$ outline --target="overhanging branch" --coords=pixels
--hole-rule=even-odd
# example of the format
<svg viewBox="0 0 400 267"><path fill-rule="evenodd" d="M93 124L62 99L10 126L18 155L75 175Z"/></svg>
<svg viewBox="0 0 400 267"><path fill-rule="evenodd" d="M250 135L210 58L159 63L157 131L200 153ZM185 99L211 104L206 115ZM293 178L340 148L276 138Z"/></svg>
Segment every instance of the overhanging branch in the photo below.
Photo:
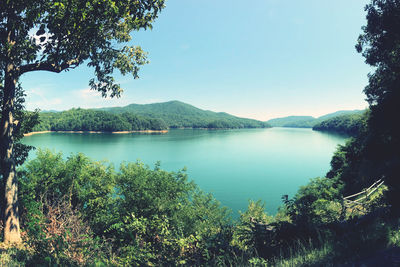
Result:
<svg viewBox="0 0 400 267"><path fill-rule="evenodd" d="M21 75L27 72L36 71L48 71L56 73L59 73L69 68L74 68L78 66L79 64L79 59L75 59L68 61L61 64L60 65L48 62L33 63L24 65L19 68L19 74Z"/></svg>

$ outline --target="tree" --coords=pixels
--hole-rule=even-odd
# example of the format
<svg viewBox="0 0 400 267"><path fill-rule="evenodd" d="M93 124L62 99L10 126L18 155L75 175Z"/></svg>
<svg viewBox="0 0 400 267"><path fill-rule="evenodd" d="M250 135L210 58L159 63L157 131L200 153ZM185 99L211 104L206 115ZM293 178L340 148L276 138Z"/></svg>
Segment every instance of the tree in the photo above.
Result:
<svg viewBox="0 0 400 267"><path fill-rule="evenodd" d="M363 34L360 35L356 48L366 58L366 63L375 68L375 72L369 75L369 83L364 90L370 105L371 112L368 121L368 131L365 137L364 148L365 162L372 162L377 175L383 176L390 190L391 205L399 207L400 194L400 182L399 178L400 172L400 127L398 127L398 118L400 99L400 0L372 0L370 4L366 6L367 16L367 24L363 29Z"/></svg>
<svg viewBox="0 0 400 267"><path fill-rule="evenodd" d="M400 0L373 0L364 8L367 12L367 25L362 28L363 32L359 37L356 48L365 58L366 63L374 67L374 72L369 75L369 83L364 90L370 106L370 111L366 120L363 124L358 135L344 146L341 146L333 158L331 164L332 168L328 175L330 177L338 177L345 185L344 193L351 193L360 190L380 178L384 178L386 184L389 188L389 201L394 211L399 212L400 198L400 127L398 127L398 109L400 101Z"/></svg>
<svg viewBox="0 0 400 267"><path fill-rule="evenodd" d="M132 38L130 33L135 30L151 28L152 23L164 6L164 0L126 0L122 1L110 0L4 0L0 2L0 86L2 93L0 131L0 158L2 177L4 185L4 242L20 242L17 188L17 178L15 174L15 159L14 152L15 130L19 123L15 119L16 109L15 104L16 90L20 76L26 73L36 71L48 71L58 73L75 68L84 63L94 68L95 78L91 79L89 83L92 89L101 92L103 96L119 97L122 91L119 85L115 83L112 73L117 68L123 75L131 73L137 79L139 66L147 63L146 55L140 47L127 44Z"/></svg>

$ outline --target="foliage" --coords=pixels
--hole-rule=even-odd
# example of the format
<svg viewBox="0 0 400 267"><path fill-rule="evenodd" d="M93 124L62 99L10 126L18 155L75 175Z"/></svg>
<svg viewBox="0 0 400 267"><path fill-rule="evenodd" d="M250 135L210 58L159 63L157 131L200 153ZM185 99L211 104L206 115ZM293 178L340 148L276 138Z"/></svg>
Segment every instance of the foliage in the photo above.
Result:
<svg viewBox="0 0 400 267"><path fill-rule="evenodd" d="M249 260L250 266L259 267L267 267L271 266L278 267L305 266L335 266L332 262L332 257L334 253L332 244L328 242L321 247L316 247L311 244L303 242L298 241L295 245L291 246L288 250L289 250L288 255L279 255L274 259L266 260L262 258L258 257L254 257Z"/></svg>
<svg viewBox="0 0 400 267"><path fill-rule="evenodd" d="M82 155L72 156L66 162L62 159L61 154L53 154L48 151L38 151L38 157L26 164L20 174L20 202L22 213L23 228L28 232L27 241L36 252L33 261L37 263L76 264L76 265L90 262L90 255L97 246L90 228L83 221L91 217L93 213L101 213L107 201L113 193L113 177L110 169L90 161Z"/></svg>
<svg viewBox="0 0 400 267"><path fill-rule="evenodd" d="M372 0L370 4L366 6L367 16L367 25L363 28L363 32L360 36L356 48L366 58L366 63L374 67L374 72L369 75L369 83L364 90L370 105L370 111L364 121L361 132L343 146L339 147L331 162L332 170L328 173L328 177L336 177L344 182L346 193L359 191L368 184L380 178L384 178L386 184L389 188L388 197L394 211L398 209L400 186L399 180L400 170L400 130L396 123L399 103L400 103L400 76L399 72L400 64L400 29L399 25L400 9L400 2L396 0Z"/></svg>
<svg viewBox="0 0 400 267"><path fill-rule="evenodd" d="M341 213L342 185L341 183L334 179L322 178L315 178L310 181L310 183L305 186L300 187L294 198L289 200L285 195L284 200L287 211L290 216L293 223L298 226L307 229L316 229L323 225L336 222L340 220Z"/></svg>
<svg viewBox="0 0 400 267"><path fill-rule="evenodd" d="M151 28L152 23L157 17L164 5L164 0L134 0L120 1L106 0L102 1L90 0L65 0L55 1L41 0L37 1L27 0L19 0L11 1L0 1L0 88L2 92L1 96L0 145L0 162L3 182L7 185L2 190L4 226L4 242L20 243L21 239L19 223L18 200L18 183L15 175L16 159L14 145L18 123L15 119L21 110L16 101L20 77L26 73L37 71L47 71L58 73L75 68L85 63L94 69L95 78L88 81L91 89L101 92L102 96L120 97L122 90L112 75L114 70L118 70L122 75L131 74L134 78L138 78L139 67L147 63L146 53L138 46L134 46L127 43L132 40L131 32ZM21 145L20 150L27 151Z"/></svg>
<svg viewBox="0 0 400 267"><path fill-rule="evenodd" d="M287 116L289 117L277 118L268 120L267 123L271 124L274 127L296 127L293 125L299 125L300 128L303 128L312 127L315 118L311 116Z"/></svg>
<svg viewBox="0 0 400 267"><path fill-rule="evenodd" d="M40 151L37 158L26 164L20 172L20 196L27 238L35 251L30 263L43 263L43 259L58 264L96 264L90 261L97 258L106 264L135 265L242 265L249 264L254 266L283 265L330 265L346 263L354 266L356 260L388 246L399 246L399 219L387 211L384 196L385 187L381 188L368 199L371 213L349 219L344 216L343 194L357 192L378 177L383 177L388 186L390 202L395 209L399 206L396 200L400 186L398 182L399 166L399 134L394 123L394 117L399 98L399 32L400 2L393 0L374 0L366 7L368 23L359 39L358 49L377 70L370 77L370 83L365 90L370 105L370 111L357 127L357 134L344 145L339 147L331 162L331 169L326 178L314 178L308 185L301 187L293 199L283 196L284 204L275 218L266 216L262 202L250 202L248 210L242 214L237 225L231 226L227 212L211 195L205 195L189 180L184 170L175 173L161 170L157 163L153 170L139 162L122 164L118 172L113 167L91 161L82 155L71 156L65 161L60 154ZM332 120L333 127L344 129L353 124L351 117ZM227 126L220 121L207 121L208 125ZM110 250L106 251L101 243L106 243Z"/></svg>
<svg viewBox="0 0 400 267"><path fill-rule="evenodd" d="M0 249L0 266L16 266L14 267L21 266L25 266L27 262L30 258L30 254L28 250L26 248L22 247L14 247L6 246L2 245Z"/></svg>
<svg viewBox="0 0 400 267"><path fill-rule="evenodd" d="M35 255L31 261L36 264L41 263L47 265L87 265L94 262L91 255L98 253L99 248L91 232L89 227L85 226L81 219L80 214L73 210L69 202L62 199L50 204L42 203L41 209L43 213L37 212L35 215L42 218L39 220L26 220L28 234L28 238L27 242L30 246L35 251Z"/></svg>
<svg viewBox="0 0 400 267"><path fill-rule="evenodd" d="M137 116L131 113L113 114L104 111L92 110L87 110L78 108L62 112L42 112L39 114L40 124L34 127L33 131L99 131L103 132L122 131L160 130L164 130L167 129L167 125L161 120Z"/></svg>
<svg viewBox="0 0 400 267"><path fill-rule="evenodd" d="M88 260L97 253L96 257L104 261L114 255L114 263L139 265L148 264L169 264L198 263L220 259L230 248L230 222L227 211L210 195L203 194L193 182L189 182L185 170L175 173L161 170L158 163L153 170L139 162L135 163L122 164L119 172L101 163L91 161L81 154L71 156L65 161L60 154L39 150L37 158L25 164L20 171L20 195L24 226L28 234L28 240L41 259L48 258L61 263L66 261L78 263ZM106 243L111 251L105 251L96 239Z"/></svg>
<svg viewBox="0 0 400 267"><path fill-rule="evenodd" d="M317 118L315 118L311 116L290 116L281 118L271 119L266 122L270 124L274 127L283 127L306 128L312 128L316 125L332 118L339 117L345 115L352 115L359 114L363 111L355 110L350 111L342 110L344 111L339 111L321 116Z"/></svg>
<svg viewBox="0 0 400 267"><path fill-rule="evenodd" d="M360 191L368 185L371 184L379 178L378 172L373 163L365 159L364 154L365 145L363 138L350 138L345 145L339 145L331 160L331 168L327 175L328 178L336 178L342 181L344 185L344 194L352 194Z"/></svg>
<svg viewBox="0 0 400 267"><path fill-rule="evenodd" d="M136 104L132 104L125 107L105 108L103 110L118 114L128 112L133 114L157 119L161 119L171 128L249 128L266 128L271 126L267 123L255 120L236 117L222 112L218 113L206 110L203 110L182 102L176 101L170 101L168 102L142 105Z"/></svg>
<svg viewBox="0 0 400 267"><path fill-rule="evenodd" d="M338 227L342 214L340 202L342 186L338 180L325 178L312 179L307 186L302 187L293 199L285 198L285 204L274 218L264 212L264 203L251 201L246 211L242 213L238 222L232 226L227 212L212 196L203 194L193 182L188 181L185 170L176 173L163 171L157 163L153 170L141 163L123 163L117 173L112 166L92 161L80 154L63 159L62 155L39 150L36 159L29 161L20 170L20 197L23 210L23 228L27 233L26 240L34 251L24 260L30 264L40 264L91 265L99 263L107 265L225 265L284 266L290 263L303 264L325 264L334 261L341 263L344 257L352 257L345 252L357 248L357 242L347 240L347 232L352 231L352 240L361 238L365 241L379 240L385 232L385 228L374 236L368 234L370 223L364 229L359 219L355 218L343 227ZM386 239L376 243L380 248Z"/></svg>
<svg viewBox="0 0 400 267"><path fill-rule="evenodd" d="M164 5L164 1L160 0L148 1L65 1L40 1L20 0L11 2L3 0L0 6L0 27L1 35L0 56L1 70L5 70L5 64L12 63L18 71L14 73L17 77L27 72L41 70L60 72L67 69L75 68L85 62L95 70L96 79L89 81L92 89L100 91L104 95L109 93L113 96L119 96L121 92L120 86L115 83L111 75L116 68L123 74L131 73L137 78L138 67L147 62L145 54L138 46L122 45L132 40L131 31L150 28L152 23ZM0 77L4 78L5 73L1 72Z"/></svg>
<svg viewBox="0 0 400 267"><path fill-rule="evenodd" d="M176 101L163 103L144 105L135 105L133 104L123 108L107 108L99 110L91 109L72 109L68 111L58 112L40 112L40 124L34 127L33 131L100 131L104 132L117 131L163 130L169 128L189 127L194 128L207 128L216 129L239 128L259 128L270 127L265 123L249 119L240 118L224 113L217 113L209 111L204 111L183 103Z"/></svg>
<svg viewBox="0 0 400 267"><path fill-rule="evenodd" d="M398 108L400 101L400 52L400 23L398 18L400 17L400 2L397 0L372 0L370 4L366 6L367 16L367 24L363 29L363 34L360 35L356 48L365 57L366 63L374 67L376 71L369 75L369 84L365 87L364 92L370 105L371 112L368 122L369 133L364 137L365 141L363 161L367 161L377 169L379 176L383 176L389 187L389 199L394 208L393 210L398 210L400 195L400 183L398 178L400 174L400 130L396 122L397 118Z"/></svg>
<svg viewBox="0 0 400 267"><path fill-rule="evenodd" d="M232 244L240 248L241 250L246 251L254 249L258 251L261 248L266 246L265 242L269 242L272 240L267 240L265 226L273 222L273 218L267 215L265 211L265 205L260 200L256 202L250 200L248 207L246 211L240 214L239 222L236 226L234 233Z"/></svg>
<svg viewBox="0 0 400 267"><path fill-rule="evenodd" d="M322 131L336 132L341 134L345 134L350 136L354 136L358 135L361 131L365 124L365 121L367 117L367 113L363 114L351 114L334 117L323 121L314 125L313 130Z"/></svg>

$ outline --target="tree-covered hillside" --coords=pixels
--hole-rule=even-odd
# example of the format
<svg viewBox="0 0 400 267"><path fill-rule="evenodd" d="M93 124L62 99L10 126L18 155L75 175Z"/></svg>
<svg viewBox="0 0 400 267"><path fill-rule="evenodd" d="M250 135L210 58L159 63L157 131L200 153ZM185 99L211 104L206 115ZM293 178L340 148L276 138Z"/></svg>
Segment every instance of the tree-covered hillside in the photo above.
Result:
<svg viewBox="0 0 400 267"><path fill-rule="evenodd" d="M240 118L223 112L214 112L200 109L188 104L178 101L170 101L168 102L149 104L132 104L124 107L104 108L100 110L108 111L115 114L120 114L126 112L134 113L134 114L148 117L161 119L171 128L179 128L183 127L194 128L265 128L271 126L267 123L251 119Z"/></svg>
<svg viewBox="0 0 400 267"><path fill-rule="evenodd" d="M300 123L307 125L308 123L312 123L315 119L314 117L310 116L287 116L289 117L277 118L266 121L272 126L275 127L290 127L286 125L292 125ZM311 126L307 126L305 127L309 127Z"/></svg>
<svg viewBox="0 0 400 267"><path fill-rule="evenodd" d="M170 128L179 128L183 127L192 128L210 128L214 129L237 128L266 128L271 126L267 123L255 120L236 117L226 113L219 113L202 110L188 104L177 101L171 101L169 102L143 105L133 104L125 107L121 107L97 109L73 109L61 112L40 112L40 124L34 127L34 131L100 131L104 132L121 131L163 130Z"/></svg>
<svg viewBox="0 0 400 267"><path fill-rule="evenodd" d="M161 119L147 118L129 113L113 114L108 112L95 110L88 110L77 108L79 109L73 109L61 112L42 112L39 116L40 124L34 127L33 131L100 131L104 132L123 131L159 130L164 130L168 128L166 124Z"/></svg>
<svg viewBox="0 0 400 267"><path fill-rule="evenodd" d="M316 125L328 119L343 115L358 114L362 113L364 111L358 110L340 110L342 111L338 111L321 116L317 118L315 118L311 116L290 116L281 118L277 118L266 121L272 126L275 127L283 127L306 128L312 128Z"/></svg>
<svg viewBox="0 0 400 267"><path fill-rule="evenodd" d="M338 116L328 119L316 124L313 128L313 130L335 132L345 134L352 136L356 136L361 130L361 129L365 123L366 113L358 113L356 114L350 114Z"/></svg>

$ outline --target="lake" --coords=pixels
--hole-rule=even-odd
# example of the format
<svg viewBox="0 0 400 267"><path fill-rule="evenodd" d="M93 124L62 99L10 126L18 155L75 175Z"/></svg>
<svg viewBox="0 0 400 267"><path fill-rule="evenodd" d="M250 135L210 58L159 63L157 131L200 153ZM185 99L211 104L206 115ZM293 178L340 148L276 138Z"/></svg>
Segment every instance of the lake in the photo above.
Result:
<svg viewBox="0 0 400 267"><path fill-rule="evenodd" d="M345 137L339 135L317 132L310 129L286 128L272 128L268 129L210 130L174 129L165 134L124 134L52 133L39 134L25 137L22 142L40 148L48 148L56 152L62 152L66 157L72 153L81 152L95 160L106 160L118 166L122 162L130 162L139 160L151 166L160 160L162 170L177 171L186 166L189 178L195 181L204 191L212 193L223 205L228 207L233 211L232 216L237 218L239 210L245 211L250 199L256 200L260 199L266 202L266 209L269 214L274 214L281 203L281 196L287 194L292 197L301 185L306 185L310 178L324 176L329 169L330 159L338 144L345 143Z"/></svg>

